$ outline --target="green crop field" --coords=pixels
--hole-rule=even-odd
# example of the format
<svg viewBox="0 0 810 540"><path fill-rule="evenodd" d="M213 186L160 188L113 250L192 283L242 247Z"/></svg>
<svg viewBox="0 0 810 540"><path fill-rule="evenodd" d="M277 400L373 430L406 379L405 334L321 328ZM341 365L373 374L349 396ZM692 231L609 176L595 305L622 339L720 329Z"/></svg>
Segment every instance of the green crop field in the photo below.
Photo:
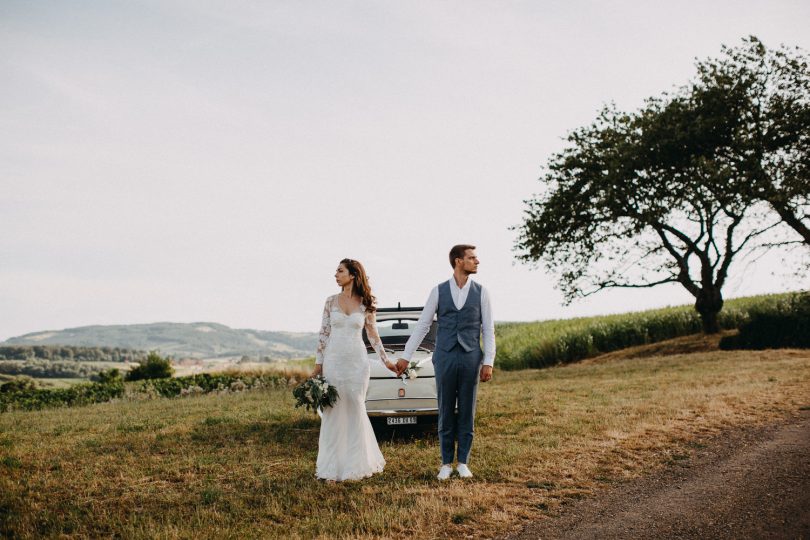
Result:
<svg viewBox="0 0 810 540"><path fill-rule="evenodd" d="M700 319L693 306L685 305L659 309L613 315L521 323L503 323L496 325L497 359L498 366L503 369L537 368L575 361L631 346L657 342L677 337L690 335L701 331ZM735 329L748 320L753 310L772 312L788 309L789 300L794 293L785 293L728 299L719 315L720 326L725 329Z"/></svg>

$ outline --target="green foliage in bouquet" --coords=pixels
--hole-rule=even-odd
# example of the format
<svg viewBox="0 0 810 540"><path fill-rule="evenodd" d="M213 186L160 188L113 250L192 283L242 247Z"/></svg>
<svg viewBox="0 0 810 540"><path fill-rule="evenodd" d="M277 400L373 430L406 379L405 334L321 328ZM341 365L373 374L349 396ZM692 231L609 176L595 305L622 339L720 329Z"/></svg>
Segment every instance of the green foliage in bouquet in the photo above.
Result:
<svg viewBox="0 0 810 540"><path fill-rule="evenodd" d="M322 409L333 406L339 397L336 387L328 383L326 379L320 375L307 380L293 389L293 395L296 399L295 408L303 406L310 410L315 411L319 408Z"/></svg>

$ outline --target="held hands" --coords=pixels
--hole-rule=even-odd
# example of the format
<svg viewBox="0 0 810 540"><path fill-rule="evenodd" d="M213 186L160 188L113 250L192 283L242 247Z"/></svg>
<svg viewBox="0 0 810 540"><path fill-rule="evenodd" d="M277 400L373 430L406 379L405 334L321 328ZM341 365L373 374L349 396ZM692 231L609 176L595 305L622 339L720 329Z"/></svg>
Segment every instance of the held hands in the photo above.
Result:
<svg viewBox="0 0 810 540"><path fill-rule="evenodd" d="M317 376L322 374L322 365L318 364L316 364L309 378L313 378Z"/></svg>
<svg viewBox="0 0 810 540"><path fill-rule="evenodd" d="M481 369L480 374L480 382L487 382L491 380L493 372L493 367L488 365L484 365ZM398 359L394 370L397 376L401 376L404 371L408 368L409 361L401 358Z"/></svg>
<svg viewBox="0 0 810 540"><path fill-rule="evenodd" d="M399 358L396 363L396 365L395 372L397 376L401 376L409 366L409 361L402 358Z"/></svg>
<svg viewBox="0 0 810 540"><path fill-rule="evenodd" d="M385 366L391 371L395 373L397 373L397 366L391 362L387 360L385 362Z"/></svg>

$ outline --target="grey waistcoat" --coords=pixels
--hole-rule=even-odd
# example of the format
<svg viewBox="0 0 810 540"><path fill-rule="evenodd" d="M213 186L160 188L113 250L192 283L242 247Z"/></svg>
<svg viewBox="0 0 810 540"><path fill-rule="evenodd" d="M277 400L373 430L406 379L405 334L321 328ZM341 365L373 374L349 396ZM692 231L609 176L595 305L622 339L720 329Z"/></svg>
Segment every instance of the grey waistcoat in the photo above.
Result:
<svg viewBox="0 0 810 540"><path fill-rule="evenodd" d="M474 281L470 282L470 289L465 303L461 310L456 309L451 293L449 280L439 285L438 290L439 296L437 312L437 331L436 346L443 351L450 351L457 342L465 351L469 352L480 347L480 339L482 323L481 308L481 286Z"/></svg>

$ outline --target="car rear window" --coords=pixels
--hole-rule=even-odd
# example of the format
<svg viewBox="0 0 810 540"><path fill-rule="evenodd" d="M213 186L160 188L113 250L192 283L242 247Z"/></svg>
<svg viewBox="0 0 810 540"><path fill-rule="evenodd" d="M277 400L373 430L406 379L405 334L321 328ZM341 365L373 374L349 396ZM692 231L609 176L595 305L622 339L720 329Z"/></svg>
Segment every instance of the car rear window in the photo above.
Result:
<svg viewBox="0 0 810 540"><path fill-rule="evenodd" d="M404 319L381 320L377 322L377 329L384 346L394 348L403 348L408 339L414 331L416 327L417 319ZM436 323L434 320L430 329L420 345L421 346L433 350L435 346ZM371 348L364 328L363 333L363 339L367 347Z"/></svg>

